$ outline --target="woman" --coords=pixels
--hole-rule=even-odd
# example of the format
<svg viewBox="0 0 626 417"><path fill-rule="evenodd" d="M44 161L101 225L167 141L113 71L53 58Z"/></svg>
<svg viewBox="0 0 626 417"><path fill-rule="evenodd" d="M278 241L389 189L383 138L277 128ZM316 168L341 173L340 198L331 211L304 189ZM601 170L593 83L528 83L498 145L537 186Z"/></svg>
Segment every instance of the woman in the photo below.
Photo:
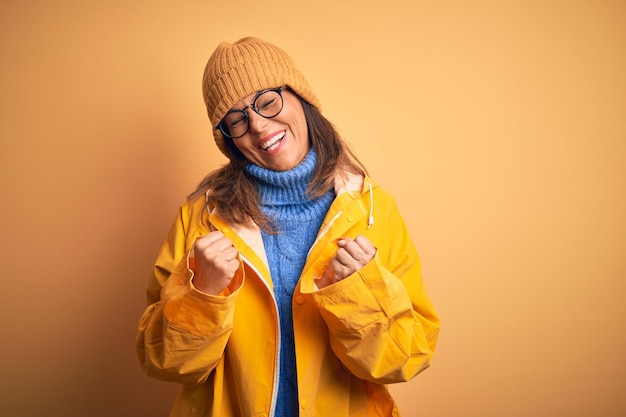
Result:
<svg viewBox="0 0 626 417"><path fill-rule="evenodd" d="M217 145L230 161L209 175L181 208L159 254L148 287L148 306L141 319L137 339L137 351L146 374L183 385L169 416L395 416L400 414L385 385L408 380L430 365L440 322L423 287L418 256L393 198L374 183L328 121L320 114L320 103L290 57L276 46L255 38L244 38L232 44L222 42L208 60L203 79L203 94Z"/></svg>

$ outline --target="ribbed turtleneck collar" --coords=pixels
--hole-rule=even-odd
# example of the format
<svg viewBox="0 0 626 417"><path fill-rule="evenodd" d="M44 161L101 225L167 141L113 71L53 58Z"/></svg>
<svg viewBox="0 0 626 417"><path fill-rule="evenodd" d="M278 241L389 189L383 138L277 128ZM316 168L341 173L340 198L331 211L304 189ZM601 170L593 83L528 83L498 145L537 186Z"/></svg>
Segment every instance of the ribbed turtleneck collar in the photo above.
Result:
<svg viewBox="0 0 626 417"><path fill-rule="evenodd" d="M312 179L317 162L315 150L311 149L300 164L288 171L275 171L252 164L248 164L244 168L247 173L254 178L263 204L273 206L289 205L305 203L309 201L306 191Z"/></svg>

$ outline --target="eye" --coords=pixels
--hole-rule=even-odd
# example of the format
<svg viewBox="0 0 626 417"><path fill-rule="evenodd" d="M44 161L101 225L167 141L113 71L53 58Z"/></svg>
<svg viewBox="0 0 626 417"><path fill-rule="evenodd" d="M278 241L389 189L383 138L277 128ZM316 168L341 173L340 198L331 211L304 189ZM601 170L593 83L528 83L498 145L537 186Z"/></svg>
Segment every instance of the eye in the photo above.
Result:
<svg viewBox="0 0 626 417"><path fill-rule="evenodd" d="M228 125L229 128L233 128L239 126L244 123L244 117L240 117L233 120L229 120Z"/></svg>
<svg viewBox="0 0 626 417"><path fill-rule="evenodd" d="M246 116L244 112L240 111L233 111L227 114L224 120L225 124L228 129L236 128L245 124L246 122Z"/></svg>
<svg viewBox="0 0 626 417"><path fill-rule="evenodd" d="M267 99L263 98L263 99L258 107L259 110L267 109L273 106L276 102L276 98L269 98Z"/></svg>

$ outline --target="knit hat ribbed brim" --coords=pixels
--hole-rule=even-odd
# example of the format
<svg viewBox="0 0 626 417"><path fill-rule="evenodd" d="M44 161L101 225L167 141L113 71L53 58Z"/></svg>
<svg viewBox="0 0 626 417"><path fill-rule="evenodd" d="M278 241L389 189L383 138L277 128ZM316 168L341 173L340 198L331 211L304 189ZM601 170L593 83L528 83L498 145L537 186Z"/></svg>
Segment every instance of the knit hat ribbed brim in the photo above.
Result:
<svg viewBox="0 0 626 417"><path fill-rule="evenodd" d="M203 79L203 94L209 119L213 128L214 138L218 147L227 157L231 157L224 142L224 138L220 130L214 128L230 109L243 98L258 91L271 88L275 88L286 85L307 102L321 110L320 102L301 73L296 67L292 59L286 52L272 44L254 37L245 37L232 44L225 42L220 43L209 59L205 68Z"/></svg>

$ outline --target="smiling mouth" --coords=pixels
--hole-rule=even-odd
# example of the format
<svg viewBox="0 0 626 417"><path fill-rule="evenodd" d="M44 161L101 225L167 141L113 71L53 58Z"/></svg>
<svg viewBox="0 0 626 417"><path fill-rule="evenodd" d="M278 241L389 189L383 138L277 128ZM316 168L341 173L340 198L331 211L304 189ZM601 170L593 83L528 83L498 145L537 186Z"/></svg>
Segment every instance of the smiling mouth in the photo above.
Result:
<svg viewBox="0 0 626 417"><path fill-rule="evenodd" d="M261 145L260 148L265 151L270 151L277 147L285 136L286 132L284 131L283 131Z"/></svg>

